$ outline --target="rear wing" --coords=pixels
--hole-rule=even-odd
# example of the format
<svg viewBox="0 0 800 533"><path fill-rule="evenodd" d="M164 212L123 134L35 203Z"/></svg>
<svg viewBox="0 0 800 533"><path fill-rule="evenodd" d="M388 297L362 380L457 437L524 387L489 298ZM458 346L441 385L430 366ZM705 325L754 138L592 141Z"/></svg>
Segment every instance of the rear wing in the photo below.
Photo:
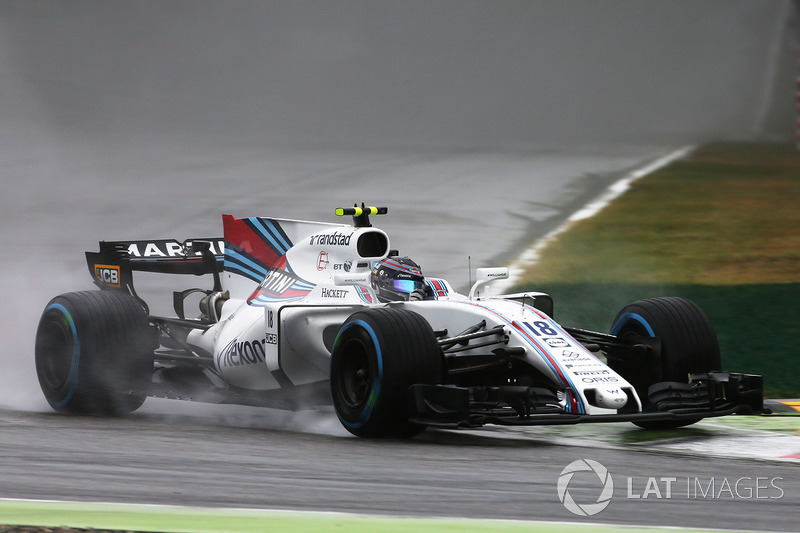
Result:
<svg viewBox="0 0 800 533"><path fill-rule="evenodd" d="M100 241L99 252L86 252L87 265L95 283L102 288L119 289L135 294L133 287L133 271L173 274L201 275L212 274L217 278L223 267L224 251L224 238L212 238L208 239L193 239L181 242L174 239L142 241Z"/></svg>

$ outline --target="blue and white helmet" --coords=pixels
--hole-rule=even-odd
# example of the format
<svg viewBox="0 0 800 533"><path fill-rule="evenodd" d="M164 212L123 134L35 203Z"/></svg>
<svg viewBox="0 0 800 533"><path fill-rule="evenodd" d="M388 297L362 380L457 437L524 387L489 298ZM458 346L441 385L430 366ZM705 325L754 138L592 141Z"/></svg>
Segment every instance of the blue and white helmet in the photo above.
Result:
<svg viewBox="0 0 800 533"><path fill-rule="evenodd" d="M409 300L411 294L415 291L425 291L426 286L420 266L408 257L392 257L381 260L374 265L371 278L371 284L381 302L405 301Z"/></svg>

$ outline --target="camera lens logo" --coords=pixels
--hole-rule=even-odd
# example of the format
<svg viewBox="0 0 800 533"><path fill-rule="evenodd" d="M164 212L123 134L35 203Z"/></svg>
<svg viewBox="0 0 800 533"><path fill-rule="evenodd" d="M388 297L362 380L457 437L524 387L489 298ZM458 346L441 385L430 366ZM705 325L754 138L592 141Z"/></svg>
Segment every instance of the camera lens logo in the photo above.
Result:
<svg viewBox="0 0 800 533"><path fill-rule="evenodd" d="M581 459L571 463L562 470L557 483L557 490L560 501L570 512L580 516L594 516L606 508L610 502L613 495L613 480L605 467L598 462L588 459ZM577 503L570 493L569 487L574 475L579 472L589 472L598 477L602 485L602 490L595 502Z"/></svg>

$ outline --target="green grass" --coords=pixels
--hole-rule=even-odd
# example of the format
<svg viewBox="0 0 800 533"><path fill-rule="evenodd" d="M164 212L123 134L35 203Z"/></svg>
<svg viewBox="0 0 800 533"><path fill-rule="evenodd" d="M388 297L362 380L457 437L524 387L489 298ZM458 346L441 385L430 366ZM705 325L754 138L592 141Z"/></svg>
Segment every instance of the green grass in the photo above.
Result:
<svg viewBox="0 0 800 533"><path fill-rule="evenodd" d="M525 290L540 290L553 296L555 303L555 318L564 325L604 332L609 331L618 311L631 302L641 299L659 296L681 296L694 301L706 312L717 332L725 370L765 375L765 396L774 398L799 397L800 358L797 354L797 335L800 324L800 284L781 284L713 286L703 285L662 285L595 283L568 284L545 283L528 286Z"/></svg>
<svg viewBox="0 0 800 533"><path fill-rule="evenodd" d="M311 513L305 512L233 509L219 509L121 504L23 501L18 500L0 500L0 523L59 527L171 533L243 533L312 531L316 533L342 532L363 533L398 533L410 531L426 531L444 533L534 532L539 533L560 533L566 531L608 533L617 531L645 533L663 531L669 528L655 527L502 520L477 520L453 518L408 518L340 513ZM686 529L691 532L710 531L698 529Z"/></svg>
<svg viewBox="0 0 800 533"><path fill-rule="evenodd" d="M538 290L551 293L556 303L556 319L568 325L608 332L617 310L637 299L659 296L682 296L693 300L705 310L718 332L725 370L764 374L767 397L800 397L800 363L794 337L800 328L800 155L789 145L719 144L701 148L692 155L634 183L629 191L593 217L574 224L541 251L539 262L527 271L515 290Z"/></svg>
<svg viewBox="0 0 800 533"><path fill-rule="evenodd" d="M594 217L578 222L547 247L539 262L527 272L521 282L608 282L731 285L800 282L800 155L789 145L712 145L699 150L693 155L635 182L629 191Z"/></svg>

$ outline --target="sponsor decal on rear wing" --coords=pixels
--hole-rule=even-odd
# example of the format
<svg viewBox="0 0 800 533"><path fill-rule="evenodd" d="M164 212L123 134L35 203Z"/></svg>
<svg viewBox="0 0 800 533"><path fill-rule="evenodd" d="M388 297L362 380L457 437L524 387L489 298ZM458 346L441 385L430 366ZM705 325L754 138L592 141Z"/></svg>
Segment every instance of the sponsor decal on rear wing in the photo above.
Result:
<svg viewBox="0 0 800 533"><path fill-rule="evenodd" d="M192 274L196 275L213 274L222 270L224 254L224 238L211 238L207 239L192 239L182 242L172 239L137 241L100 241L100 252L86 252L87 265L95 282L102 287L115 289L132 288L132 271L139 271L175 274Z"/></svg>
<svg viewBox="0 0 800 533"><path fill-rule="evenodd" d="M167 260L190 260L202 258L202 250L196 247L201 243L207 243L209 251L217 258L222 258L224 254L224 239L220 238L211 239L194 239L181 242L174 239L161 240L101 243L101 249L103 244L124 245L129 255L132 260L152 261Z"/></svg>

